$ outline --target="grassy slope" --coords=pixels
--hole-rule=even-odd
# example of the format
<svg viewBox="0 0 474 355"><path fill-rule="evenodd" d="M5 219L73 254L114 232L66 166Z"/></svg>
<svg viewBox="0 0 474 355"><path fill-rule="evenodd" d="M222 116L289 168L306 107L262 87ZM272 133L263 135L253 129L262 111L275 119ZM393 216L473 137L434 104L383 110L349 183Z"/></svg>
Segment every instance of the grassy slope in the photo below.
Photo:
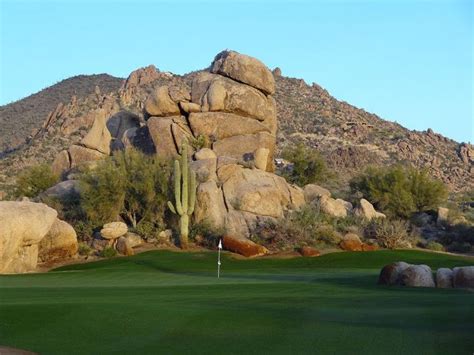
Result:
<svg viewBox="0 0 474 355"><path fill-rule="evenodd" d="M318 258L236 260L224 256L222 279L215 279L216 254L211 252L190 254L154 251L127 258L120 258L82 265L68 266L46 274L0 276L0 344L33 350L44 354L169 353L237 353L254 354L271 353L424 354L471 354L474 350L474 293L463 290L388 288L375 285L379 268L392 261L403 260L414 263L425 263L435 268L443 266L449 267L474 264L472 259L411 251L330 254Z"/></svg>

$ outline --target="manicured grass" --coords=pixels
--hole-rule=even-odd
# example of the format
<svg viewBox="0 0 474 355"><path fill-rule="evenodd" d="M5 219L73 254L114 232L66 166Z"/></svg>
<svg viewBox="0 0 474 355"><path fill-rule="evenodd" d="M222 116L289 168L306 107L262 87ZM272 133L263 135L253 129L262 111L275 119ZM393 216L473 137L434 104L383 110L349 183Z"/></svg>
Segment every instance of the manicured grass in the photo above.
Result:
<svg viewBox="0 0 474 355"><path fill-rule="evenodd" d="M216 253L177 253L166 251L153 251L127 258L118 258L87 264L67 266L48 273L7 276L0 276L0 345L23 348L45 354L187 354L236 354L450 354L472 354L474 350L474 293L464 290L451 290L380 287L376 285L379 270L386 263L402 260L412 263L425 263L433 268L474 265L474 260L447 255L409 251L388 251L330 254L317 258L235 260L224 254L221 280L216 280Z"/></svg>

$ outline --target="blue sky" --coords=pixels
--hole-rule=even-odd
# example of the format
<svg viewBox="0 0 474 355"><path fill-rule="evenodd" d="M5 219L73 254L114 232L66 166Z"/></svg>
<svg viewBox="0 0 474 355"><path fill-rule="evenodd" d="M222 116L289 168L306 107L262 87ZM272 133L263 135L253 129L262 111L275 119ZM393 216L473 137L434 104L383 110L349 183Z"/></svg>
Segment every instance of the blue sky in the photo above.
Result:
<svg viewBox="0 0 474 355"><path fill-rule="evenodd" d="M0 0L1 23L0 72L0 104L8 103L38 91L65 78L80 74L106 73L124 77L138 67L154 64L161 70L181 74L208 66L216 53L227 47L259 58L271 68L279 66L286 76L302 78L309 83L315 82L327 89L333 96L412 129L422 130L430 128L456 140L474 142L473 93L473 8L471 0L353 1L209 1L205 2L121 1L44 1Z"/></svg>

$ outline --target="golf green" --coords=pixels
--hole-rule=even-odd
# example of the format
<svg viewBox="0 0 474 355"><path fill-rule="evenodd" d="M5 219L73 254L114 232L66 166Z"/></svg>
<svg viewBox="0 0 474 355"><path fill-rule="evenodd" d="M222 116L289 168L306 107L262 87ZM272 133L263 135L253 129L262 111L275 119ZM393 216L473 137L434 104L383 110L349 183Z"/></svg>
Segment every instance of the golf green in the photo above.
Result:
<svg viewBox="0 0 474 355"><path fill-rule="evenodd" d="M25 349L44 354L330 354L472 354L474 350L474 293L467 290L385 287L376 285L379 270L383 265L396 261L427 264L434 268L474 265L474 259L416 251L387 251L329 254L316 258L236 260L224 253L221 278L216 278L216 252L184 253L165 251L151 251L131 257L122 257L86 264L66 266L44 274L6 275L0 277L0 345Z"/></svg>

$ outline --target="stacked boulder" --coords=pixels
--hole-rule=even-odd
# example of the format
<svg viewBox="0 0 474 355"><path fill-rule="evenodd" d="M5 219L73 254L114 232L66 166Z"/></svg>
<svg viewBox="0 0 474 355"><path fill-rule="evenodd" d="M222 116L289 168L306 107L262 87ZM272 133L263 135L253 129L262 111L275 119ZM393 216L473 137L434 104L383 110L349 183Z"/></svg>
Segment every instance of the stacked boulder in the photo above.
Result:
<svg viewBox="0 0 474 355"><path fill-rule="evenodd" d="M26 201L1 201L0 206L0 273L18 273L31 271L36 269L38 261L45 262L55 261L76 256L78 245L76 234L71 226L57 218L57 211L43 204Z"/></svg>
<svg viewBox="0 0 474 355"><path fill-rule="evenodd" d="M397 262L384 266L379 274L378 284L385 285L393 285L415 287L459 288L474 288L474 266L456 267L452 269L446 268L439 268L434 276L430 267L426 265L413 265L403 262Z"/></svg>
<svg viewBox="0 0 474 355"><path fill-rule="evenodd" d="M209 71L198 73L193 80L190 91L183 87L173 88L165 86L158 87L145 103L145 116L150 134L156 148L157 155L166 158L177 157L183 140L204 143L193 152L191 167L196 173L198 180L195 222L207 222L218 228L224 228L228 235L224 241L235 250L239 244L245 250L249 250L249 231L259 218L281 218L285 210L299 207L305 202L303 190L289 184L282 178L272 173L274 169L273 157L275 152L277 127L276 104L273 95L275 91L275 81L269 69L257 59L231 51L225 51L217 55ZM254 248L257 254L265 253L262 248Z"/></svg>

